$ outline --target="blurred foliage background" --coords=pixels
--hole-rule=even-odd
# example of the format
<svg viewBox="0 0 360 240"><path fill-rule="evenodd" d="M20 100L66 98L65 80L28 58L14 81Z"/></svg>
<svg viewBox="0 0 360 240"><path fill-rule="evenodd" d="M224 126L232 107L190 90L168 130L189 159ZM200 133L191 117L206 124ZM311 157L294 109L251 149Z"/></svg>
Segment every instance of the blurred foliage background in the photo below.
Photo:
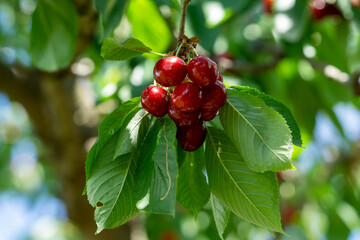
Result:
<svg viewBox="0 0 360 240"><path fill-rule="evenodd" d="M87 152L96 138L96 129L101 119L123 102L140 94L144 88L153 82L152 71L157 58L148 54L123 62L104 61L100 56L101 43L107 37L112 37L120 44L130 37L136 37L157 52L168 52L175 48L181 6L179 0L115 0L111 1L93 0L0 0L0 239L8 240L29 239L39 240L52 239L131 239L135 240L156 239L166 240L181 239L219 239L209 206L204 207L196 219L179 205L176 217L141 214L123 227L94 236L95 228L93 212L82 193L85 182L84 165ZM296 149L293 159L297 171L286 171L278 174L282 220L285 231L295 239L360 239L360 77L360 2L356 0L311 1L301 0L246 0L238 1L192 0L188 8L185 33L190 37L196 35L202 40L197 50L200 54L209 56L217 62L227 85L245 85L257 88L286 104L292 111L300 125L305 147ZM232 214L225 232L225 239L291 239L285 236L273 236L265 230L247 223Z"/></svg>

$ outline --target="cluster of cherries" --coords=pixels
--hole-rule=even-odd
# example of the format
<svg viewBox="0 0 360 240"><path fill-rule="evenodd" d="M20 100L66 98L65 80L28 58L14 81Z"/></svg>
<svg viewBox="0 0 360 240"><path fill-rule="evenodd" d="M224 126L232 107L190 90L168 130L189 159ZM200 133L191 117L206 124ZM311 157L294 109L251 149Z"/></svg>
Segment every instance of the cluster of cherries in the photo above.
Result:
<svg viewBox="0 0 360 240"><path fill-rule="evenodd" d="M163 117L167 114L175 123L177 127L176 137L181 147L187 151L193 151L199 148L204 142L206 135L206 129L203 121L210 121L218 114L218 110L223 106L226 100L226 89L223 83L222 77L218 70L216 63L204 56L198 56L191 59L188 64L182 59L176 56L169 56L161 59L157 62L154 68L154 78L157 83L165 88L159 86L151 85L144 90L141 97L141 103L144 109L156 117Z"/></svg>

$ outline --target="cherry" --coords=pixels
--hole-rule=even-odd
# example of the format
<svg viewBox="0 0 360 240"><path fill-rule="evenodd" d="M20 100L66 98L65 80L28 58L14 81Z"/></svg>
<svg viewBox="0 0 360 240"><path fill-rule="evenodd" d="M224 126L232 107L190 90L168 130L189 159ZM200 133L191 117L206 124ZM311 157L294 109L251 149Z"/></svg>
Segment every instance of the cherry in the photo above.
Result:
<svg viewBox="0 0 360 240"><path fill-rule="evenodd" d="M264 10L266 13L270 15L273 14L273 6L274 0L263 0L263 4Z"/></svg>
<svg viewBox="0 0 360 240"><path fill-rule="evenodd" d="M227 95L226 93L226 89L224 85L221 81L217 80L214 85L207 87L202 89L203 93L203 102L201 106L202 109L208 111L214 111L219 109L225 104Z"/></svg>
<svg viewBox="0 0 360 240"><path fill-rule="evenodd" d="M191 112L196 110L201 107L202 101L202 92L199 87L195 84L191 82L187 82L179 85L174 89L172 97L172 105L181 111L186 112Z"/></svg>
<svg viewBox="0 0 360 240"><path fill-rule="evenodd" d="M164 89L160 87L152 85L151 85L142 91L141 101L142 107L155 117L161 117L165 116L167 112L167 108L170 101L168 97L168 92Z"/></svg>
<svg viewBox="0 0 360 240"><path fill-rule="evenodd" d="M197 84L202 87L213 85L217 79L217 78L219 74L216 63L204 56L197 56L190 61L188 65L188 74L190 79Z"/></svg>
<svg viewBox="0 0 360 240"><path fill-rule="evenodd" d="M183 112L177 109L174 105L170 103L168 107L168 111L167 111L170 118L174 121L177 126L190 126L195 124L199 122L200 120L201 114L200 109L198 109L192 112Z"/></svg>
<svg viewBox="0 0 360 240"><path fill-rule="evenodd" d="M166 87L179 85L185 78L187 74L187 66L185 62L185 61L178 57L174 56L168 56L170 57L165 57L160 59L156 64L153 71L154 79L161 85Z"/></svg>
<svg viewBox="0 0 360 240"><path fill-rule="evenodd" d="M205 141L206 135L207 134L205 125L202 121L192 126L186 127L177 127L177 131L176 136L180 145L184 150L189 151L194 151L200 147L203 143Z"/></svg>
<svg viewBox="0 0 360 240"><path fill-rule="evenodd" d="M223 78L221 74L219 73L217 80L221 81L222 82L223 82Z"/></svg>
<svg viewBox="0 0 360 240"><path fill-rule="evenodd" d="M320 20L328 16L341 16L342 18L342 14L335 4L330 4L325 1L327 0L314 0L311 5L311 10L312 16L314 20Z"/></svg>
<svg viewBox="0 0 360 240"><path fill-rule="evenodd" d="M355 7L360 7L360 0L352 0L350 1L352 6Z"/></svg>
<svg viewBox="0 0 360 240"><path fill-rule="evenodd" d="M210 121L215 118L218 113L218 110L217 109L212 111L204 110L202 108L201 113L201 119L204 121Z"/></svg>

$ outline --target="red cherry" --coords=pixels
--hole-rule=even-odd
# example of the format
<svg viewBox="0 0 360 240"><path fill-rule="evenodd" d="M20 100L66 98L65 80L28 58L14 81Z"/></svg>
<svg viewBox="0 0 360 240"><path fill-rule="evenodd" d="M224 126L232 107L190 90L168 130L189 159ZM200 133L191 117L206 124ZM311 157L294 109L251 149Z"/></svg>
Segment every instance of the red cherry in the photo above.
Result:
<svg viewBox="0 0 360 240"><path fill-rule="evenodd" d="M219 109L225 104L227 95L225 86L220 80L216 81L214 85L207 87L202 89L203 93L203 103L201 107L203 110L210 111L214 111Z"/></svg>
<svg viewBox="0 0 360 240"><path fill-rule="evenodd" d="M173 105L170 103L168 107L168 114L170 118L174 121L177 126L190 126L195 124L199 122L200 120L201 114L200 109L198 109L192 112L183 112L178 109Z"/></svg>
<svg viewBox="0 0 360 240"><path fill-rule="evenodd" d="M192 112L200 108L202 101L202 92L199 87L195 84L191 82L187 82L179 85L174 89L172 97L172 105L181 111L186 112Z"/></svg>
<svg viewBox="0 0 360 240"><path fill-rule="evenodd" d="M217 80L221 81L222 82L223 82L223 78L221 74L219 73Z"/></svg>
<svg viewBox="0 0 360 240"><path fill-rule="evenodd" d="M204 87L209 86L214 84L217 78L219 73L218 70L216 63L214 62L210 59L204 56L198 56L194 58L193 58L188 65L188 74L190 79L197 84L202 87Z"/></svg>
<svg viewBox="0 0 360 240"><path fill-rule="evenodd" d="M200 122L192 126L186 127L177 127L177 132L176 137L178 140L181 147L185 150L190 152L195 150L202 146L203 142L205 141L206 135L206 128L204 122Z"/></svg>
<svg viewBox="0 0 360 240"><path fill-rule="evenodd" d="M218 110L217 109L212 111L203 110L202 108L201 113L201 119L204 121L210 121L215 118L218 113Z"/></svg>
<svg viewBox="0 0 360 240"><path fill-rule="evenodd" d="M153 71L154 79L161 85L166 87L179 85L185 78L187 74L187 66L185 62L185 61L178 57L174 56L169 56L171 57L165 57L159 60L156 64Z"/></svg>
<svg viewBox="0 0 360 240"><path fill-rule="evenodd" d="M268 14L270 15L273 14L273 6L274 0L263 0L264 11Z"/></svg>
<svg viewBox="0 0 360 240"><path fill-rule="evenodd" d="M142 93L141 100L142 107L155 117L162 117L166 115L167 111L167 107L170 101L168 97L168 92L164 89L160 87L152 85L151 85L145 89Z"/></svg>
<svg viewBox="0 0 360 240"><path fill-rule="evenodd" d="M327 0L314 0L311 5L311 10L312 16L314 20L320 20L328 16L337 16L335 15L342 17L342 14L335 4L330 4L325 1Z"/></svg>

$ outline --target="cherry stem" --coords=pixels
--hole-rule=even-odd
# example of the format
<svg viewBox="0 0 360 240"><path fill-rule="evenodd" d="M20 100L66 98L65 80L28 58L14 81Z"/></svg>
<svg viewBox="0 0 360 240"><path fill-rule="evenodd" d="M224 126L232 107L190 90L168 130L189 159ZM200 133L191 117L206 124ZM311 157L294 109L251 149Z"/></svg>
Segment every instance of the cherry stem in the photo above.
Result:
<svg viewBox="0 0 360 240"><path fill-rule="evenodd" d="M166 161L166 172L168 177L169 183L168 188L166 194L159 200L164 200L168 195L170 191L171 187L171 177L169 172L168 163L168 144L169 146L168 140L166 136L166 130L165 128L166 122L165 118L164 121L164 125L163 127L164 137L166 141L166 155L165 153Z"/></svg>
<svg viewBox="0 0 360 240"><path fill-rule="evenodd" d="M186 14L187 6L191 0L184 0L183 3L181 14L181 17L179 31L178 42L181 42L182 41L182 37L184 34L185 28L185 24Z"/></svg>
<svg viewBox="0 0 360 240"><path fill-rule="evenodd" d="M194 54L196 55L194 56L199 56L196 50L193 45L189 44L189 45L192 49Z"/></svg>
<svg viewBox="0 0 360 240"><path fill-rule="evenodd" d="M165 54L154 52L149 52L149 53L157 55L164 57L165 55Z"/></svg>
<svg viewBox="0 0 360 240"><path fill-rule="evenodd" d="M178 56L179 52L183 45L183 43L181 43L178 48L176 52L175 56Z"/></svg>

